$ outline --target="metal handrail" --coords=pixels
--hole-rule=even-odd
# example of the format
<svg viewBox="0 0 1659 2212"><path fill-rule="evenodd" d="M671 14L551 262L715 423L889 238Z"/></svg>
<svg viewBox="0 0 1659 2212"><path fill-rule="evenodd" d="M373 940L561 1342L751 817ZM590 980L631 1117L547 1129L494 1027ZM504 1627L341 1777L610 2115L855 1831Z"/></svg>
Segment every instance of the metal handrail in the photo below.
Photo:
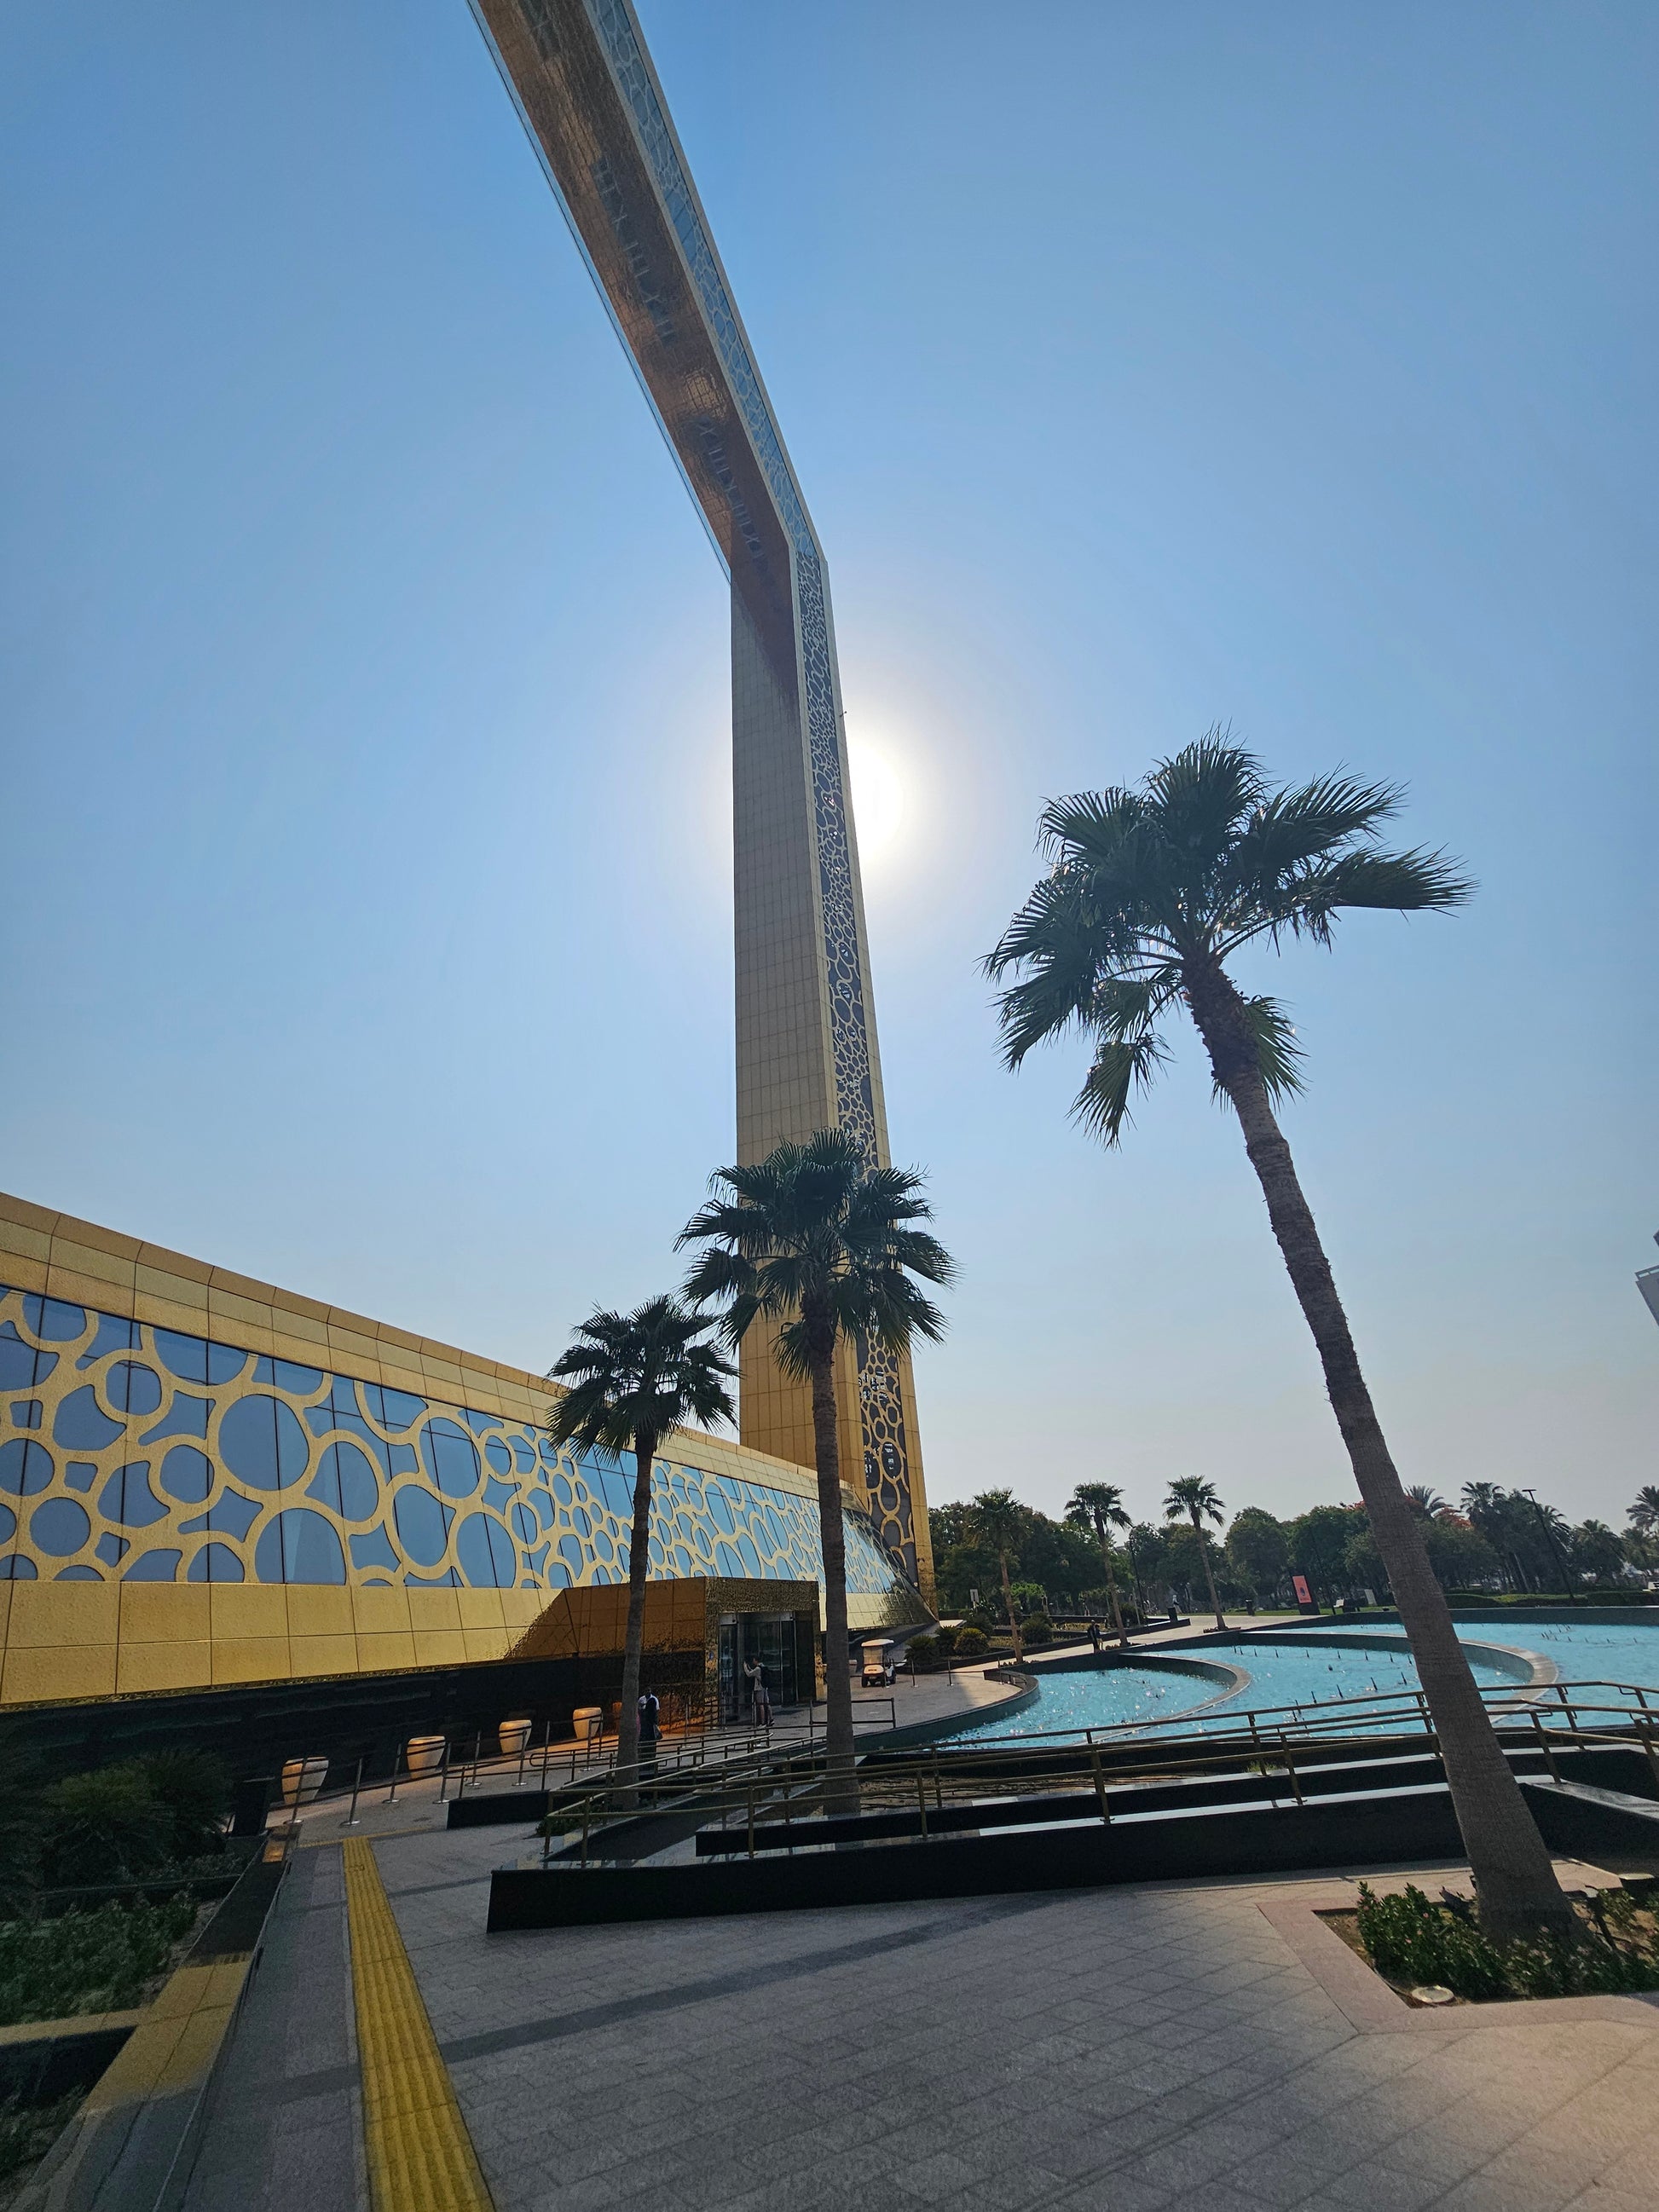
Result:
<svg viewBox="0 0 1659 2212"><path fill-rule="evenodd" d="M1254 1711L1236 1716L1240 1726L1176 1741L1148 1738L1145 1723L932 1743L919 1752L866 1753L856 1770L856 1793L866 1809L893 1810L915 1802L924 1836L929 1834L927 1791L935 1808L1041 1795L1050 1784L1096 1793L1103 1820L1111 1818L1101 1753L1141 1753L1130 1761L1115 1756L1109 1780L1113 1790L1230 1768L1283 1772L1295 1802L1304 1802L1297 1753L1340 1749L1395 1757L1419 1740L1437 1754L1437 1738L1421 1691L1335 1700L1313 1715L1300 1706ZM569 1830L581 1833L578 1863L590 1864L592 1843L609 1827L695 1802L708 1826L739 1819L752 1856L757 1817L768 1813L791 1826L796 1811L816 1811L822 1802L826 1765L820 1747L793 1748L774 1745L705 1764L694 1778L614 1769L605 1784L561 1801L557 1812ZM1516 1686L1497 1686L1486 1693L1498 1720L1531 1721L1553 1774L1550 1752L1579 1745L1635 1745L1644 1750L1659 1784L1659 1740L1647 1693L1639 1685L1568 1684L1562 1719L1547 1727L1536 1703L1515 1697ZM1401 1732L1353 1731L1352 1721L1384 1705L1404 1708ZM1578 1715L1616 1717L1587 1728ZM1587 1693L1616 1690L1618 1704ZM809 1828L798 1839L804 1847L813 1840Z"/></svg>

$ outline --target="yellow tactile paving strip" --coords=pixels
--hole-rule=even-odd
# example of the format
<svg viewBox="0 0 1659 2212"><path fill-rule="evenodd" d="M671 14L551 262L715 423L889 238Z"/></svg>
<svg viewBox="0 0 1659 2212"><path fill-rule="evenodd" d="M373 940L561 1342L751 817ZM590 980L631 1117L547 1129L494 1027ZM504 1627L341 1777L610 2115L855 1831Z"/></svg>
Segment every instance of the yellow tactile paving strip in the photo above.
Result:
<svg viewBox="0 0 1659 2212"><path fill-rule="evenodd" d="M368 2166L374 2212L493 2212L490 2197L368 1839L353 1837L343 1847Z"/></svg>

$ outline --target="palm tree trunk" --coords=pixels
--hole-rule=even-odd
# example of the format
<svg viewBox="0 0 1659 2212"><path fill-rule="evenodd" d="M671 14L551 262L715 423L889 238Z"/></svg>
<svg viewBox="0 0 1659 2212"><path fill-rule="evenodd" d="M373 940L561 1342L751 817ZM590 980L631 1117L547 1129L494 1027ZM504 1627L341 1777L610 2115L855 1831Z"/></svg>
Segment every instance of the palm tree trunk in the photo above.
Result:
<svg viewBox="0 0 1659 2212"><path fill-rule="evenodd" d="M621 1796L623 1807L631 1808L638 1803L639 1715L651 1510L652 1478L658 1438L651 1431L641 1431L635 1433L636 1475L629 1556L629 1581L617 1753L617 1769L625 1778Z"/></svg>
<svg viewBox="0 0 1659 2212"><path fill-rule="evenodd" d="M1016 1664L1023 1659L1023 1641L1012 1601L1006 1552L1000 1552L999 1559L1006 1613L1009 1623L1014 1657Z"/></svg>
<svg viewBox="0 0 1659 2212"><path fill-rule="evenodd" d="M826 1747L825 1810L833 1815L859 1811L850 1679L844 1529L839 1470L837 1406L834 1371L834 1330L823 1343L814 1345L811 1358L811 1396L824 1586L825 1743Z"/></svg>
<svg viewBox="0 0 1659 2212"><path fill-rule="evenodd" d="M1195 1510L1191 1516L1205 1572L1208 1592L1218 1632L1224 1632L1226 1625L1218 1601L1207 1543L1199 1515Z"/></svg>
<svg viewBox="0 0 1659 2212"><path fill-rule="evenodd" d="M1097 1522L1097 1534L1101 1545L1106 1570L1109 1596L1115 1631L1121 1649L1127 1649L1128 1644L1127 1632L1124 1626L1109 1534L1105 1522L1101 1521Z"/></svg>
<svg viewBox="0 0 1659 2212"><path fill-rule="evenodd" d="M1318 1351L1329 1396L1422 1682L1462 1836L1476 1884L1481 1923L1500 1935L1545 1924L1568 1929L1573 1919L1549 1856L1491 1724L1382 1431L1317 1229L1261 1080L1240 994L1217 963L1205 969L1192 963L1186 975L1187 1000L1207 1049L1216 1079L1235 1109L1288 1273Z"/></svg>

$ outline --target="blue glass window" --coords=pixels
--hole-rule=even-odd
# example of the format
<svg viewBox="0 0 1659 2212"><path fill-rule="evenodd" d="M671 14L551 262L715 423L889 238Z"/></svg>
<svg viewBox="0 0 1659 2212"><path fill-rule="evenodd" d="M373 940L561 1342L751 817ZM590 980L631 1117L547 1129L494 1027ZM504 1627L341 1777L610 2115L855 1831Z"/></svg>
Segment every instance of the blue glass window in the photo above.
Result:
<svg viewBox="0 0 1659 2212"><path fill-rule="evenodd" d="M574 1535L567 1534L559 1540L558 1550L573 1573L580 1573L583 1563L581 1547L579 1541Z"/></svg>
<svg viewBox="0 0 1659 2212"><path fill-rule="evenodd" d="M528 1505L519 1504L512 1508L511 1517L517 1534L521 1542L528 1546L537 1541L539 1535L539 1526L536 1515Z"/></svg>
<svg viewBox="0 0 1659 2212"><path fill-rule="evenodd" d="M421 1464L418 1451L411 1445L394 1443L384 1448L389 1460L389 1475L419 1473Z"/></svg>
<svg viewBox="0 0 1659 2212"><path fill-rule="evenodd" d="M26 1293L22 1301L25 1326L35 1338L52 1342L70 1341L81 1336L88 1324L85 1309L61 1301Z"/></svg>
<svg viewBox="0 0 1659 2212"><path fill-rule="evenodd" d="M16 1438L0 1447L0 1491L13 1496L26 1497L34 1495L48 1487L52 1479L55 1463L47 1449L32 1439Z"/></svg>
<svg viewBox="0 0 1659 2212"><path fill-rule="evenodd" d="M87 1581L101 1583L104 1578L98 1570L88 1565L75 1564L59 1570L54 1579L63 1581Z"/></svg>
<svg viewBox="0 0 1659 2212"><path fill-rule="evenodd" d="M383 1425L392 1431L407 1431L428 1411L427 1401L418 1396L390 1388L386 1388L381 1390Z"/></svg>
<svg viewBox="0 0 1659 2212"><path fill-rule="evenodd" d="M256 1360L253 1380L301 1396L308 1396L321 1388L324 1378L322 1370L263 1355Z"/></svg>
<svg viewBox="0 0 1659 2212"><path fill-rule="evenodd" d="M192 1335L157 1328L152 1331L154 1349L165 1367L179 1380L203 1384L222 1384L242 1374L250 1356L245 1351Z"/></svg>
<svg viewBox="0 0 1659 2212"><path fill-rule="evenodd" d="M457 1555L466 1581L475 1588L512 1588L516 1569L514 1548L506 1530L488 1514L476 1510L463 1518L457 1534Z"/></svg>
<svg viewBox="0 0 1659 2212"><path fill-rule="evenodd" d="M449 1498L471 1496L477 1487L480 1472L477 1451L471 1438L454 1423L441 1418L429 1420L421 1434L420 1447L427 1471L441 1491Z"/></svg>
<svg viewBox="0 0 1659 2212"><path fill-rule="evenodd" d="M305 1474L310 1447L299 1418L283 1401L266 1395L252 1395L233 1402L221 1419L220 1453L232 1473L258 1489L272 1490L288 1486Z"/></svg>
<svg viewBox="0 0 1659 2212"><path fill-rule="evenodd" d="M210 1494L213 1482L213 1465L204 1454L192 1446L180 1444L169 1449L162 1461L159 1478L162 1488L180 1503L200 1504Z"/></svg>
<svg viewBox="0 0 1659 2212"><path fill-rule="evenodd" d="M426 1488L407 1484L395 1492L394 1516L398 1539L408 1559L419 1565L435 1565L447 1549L449 1524L453 1516Z"/></svg>
<svg viewBox="0 0 1659 2212"><path fill-rule="evenodd" d="M112 1567L118 1564L131 1547L128 1540L106 1531L99 1539L94 1547L95 1554L105 1565Z"/></svg>
<svg viewBox="0 0 1659 2212"><path fill-rule="evenodd" d="M59 1404L53 1424L53 1441L70 1450L100 1451L124 1435L124 1424L107 1416L99 1406L93 1384L85 1384L69 1394Z"/></svg>
<svg viewBox="0 0 1659 2212"><path fill-rule="evenodd" d="M374 1464L356 1443L338 1441L325 1448L317 1475L308 1487L307 1495L334 1509L345 1519L361 1522L372 1520L380 1510L380 1492Z"/></svg>
<svg viewBox="0 0 1659 2212"><path fill-rule="evenodd" d="M16 1526L16 1516L10 1508L0 1504L0 1544L9 1542L14 1535Z"/></svg>
<svg viewBox="0 0 1659 2212"><path fill-rule="evenodd" d="M152 1581L171 1583L176 1580L181 1553L178 1549L159 1548L142 1553L125 1571L123 1579L143 1582Z"/></svg>
<svg viewBox="0 0 1659 2212"><path fill-rule="evenodd" d="M504 1482L491 1475L486 1479L483 1495L484 1504L497 1511L503 1512L517 1498L516 1485Z"/></svg>
<svg viewBox="0 0 1659 2212"><path fill-rule="evenodd" d="M177 1391L167 1414L140 1437L141 1443L147 1444L176 1436L185 1436L205 1439L213 1407L212 1400L199 1398L183 1391Z"/></svg>
<svg viewBox="0 0 1659 2212"><path fill-rule="evenodd" d="M57 1364L58 1354L39 1351L23 1341L10 1322L0 1326L0 1391L13 1391L29 1389L46 1379Z"/></svg>
<svg viewBox="0 0 1659 2212"><path fill-rule="evenodd" d="M260 1534L255 1550L255 1574L261 1583L343 1583L345 1579L344 1558L337 1533L324 1516L307 1508L297 1507L276 1514Z"/></svg>
<svg viewBox="0 0 1659 2212"><path fill-rule="evenodd" d="M528 1442L514 1438L511 1448L517 1472L521 1475L532 1473L536 1466L536 1455L532 1447Z"/></svg>
<svg viewBox="0 0 1659 2212"><path fill-rule="evenodd" d="M76 1362L78 1367L91 1367L94 1360L100 1360L107 1352L137 1352L144 1342L137 1321L118 1321L114 1314L100 1314L91 1342Z"/></svg>
<svg viewBox="0 0 1659 2212"><path fill-rule="evenodd" d="M117 1469L106 1480L98 1501L98 1510L106 1520L132 1527L145 1527L167 1516L168 1508L154 1496L149 1483L149 1462L131 1462Z"/></svg>
<svg viewBox="0 0 1659 2212"><path fill-rule="evenodd" d="M499 1417L469 1409L462 1409L462 1418L475 1435L483 1436L490 1430L499 1425Z"/></svg>
<svg viewBox="0 0 1659 2212"><path fill-rule="evenodd" d="M354 1534L348 1539L353 1567L360 1571L374 1566L381 1566L395 1571L400 1564L386 1528L382 1525L364 1534Z"/></svg>
<svg viewBox="0 0 1659 2212"><path fill-rule="evenodd" d="M36 1569L32 1560L21 1554L14 1553L0 1558L0 1580L33 1581L38 1578Z"/></svg>
<svg viewBox="0 0 1659 2212"><path fill-rule="evenodd" d="M42 1425L43 1403L38 1399L14 1401L9 1410L12 1426L26 1430L37 1430Z"/></svg>
<svg viewBox="0 0 1659 2212"><path fill-rule="evenodd" d="M191 1583L239 1583L245 1580L245 1570L240 1557L227 1545L211 1540L200 1548L191 1559L185 1578Z"/></svg>
<svg viewBox="0 0 1659 2212"><path fill-rule="evenodd" d="M496 1475L506 1477L513 1473L513 1455L507 1443L498 1437L490 1437L484 1443L484 1456L489 1465Z"/></svg>
<svg viewBox="0 0 1659 2212"><path fill-rule="evenodd" d="M143 1363L120 1360L111 1367L105 1379L105 1397L112 1408L141 1418L155 1412L161 1403L162 1385L155 1370Z"/></svg>
<svg viewBox="0 0 1659 2212"><path fill-rule="evenodd" d="M210 1530L229 1535L236 1541L242 1541L263 1509L233 1490L226 1489L207 1513L179 1524L180 1534L194 1534Z"/></svg>
<svg viewBox="0 0 1659 2212"><path fill-rule="evenodd" d="M554 1493L559 1503L568 1507L573 1504L574 1493L571 1485L562 1474L554 1475L552 1486Z"/></svg>
<svg viewBox="0 0 1659 2212"><path fill-rule="evenodd" d="M35 1509L30 1522L30 1536L38 1549L56 1557L66 1557L82 1549L89 1540L92 1524L84 1508L76 1500L59 1497L49 1499Z"/></svg>

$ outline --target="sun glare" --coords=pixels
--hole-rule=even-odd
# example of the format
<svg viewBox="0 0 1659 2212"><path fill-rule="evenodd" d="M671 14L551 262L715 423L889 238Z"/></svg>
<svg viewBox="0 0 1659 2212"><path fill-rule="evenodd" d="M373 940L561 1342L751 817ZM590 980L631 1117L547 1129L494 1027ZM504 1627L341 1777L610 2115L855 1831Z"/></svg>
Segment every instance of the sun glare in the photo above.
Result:
<svg viewBox="0 0 1659 2212"><path fill-rule="evenodd" d="M848 750L858 845L861 860L867 861L882 854L896 842L901 830L904 813L904 793L902 785L886 756L863 739L849 739Z"/></svg>

